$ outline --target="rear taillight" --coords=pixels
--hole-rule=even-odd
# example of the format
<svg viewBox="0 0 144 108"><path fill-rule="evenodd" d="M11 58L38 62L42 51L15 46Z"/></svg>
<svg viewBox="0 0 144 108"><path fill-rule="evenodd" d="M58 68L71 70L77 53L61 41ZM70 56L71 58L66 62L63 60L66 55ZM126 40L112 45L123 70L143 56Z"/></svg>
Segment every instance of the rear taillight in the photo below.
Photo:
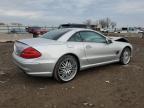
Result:
<svg viewBox="0 0 144 108"><path fill-rule="evenodd" d="M27 59L37 58L41 56L41 53L35 49L31 47L29 47L25 49L21 52L20 57Z"/></svg>

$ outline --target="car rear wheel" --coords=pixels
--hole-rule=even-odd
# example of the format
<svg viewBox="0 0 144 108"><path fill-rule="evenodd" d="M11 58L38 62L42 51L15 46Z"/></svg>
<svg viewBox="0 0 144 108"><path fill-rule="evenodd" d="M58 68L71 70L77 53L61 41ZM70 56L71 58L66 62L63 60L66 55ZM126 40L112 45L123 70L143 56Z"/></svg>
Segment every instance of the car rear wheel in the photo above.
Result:
<svg viewBox="0 0 144 108"><path fill-rule="evenodd" d="M66 56L61 57L58 61L55 67L54 72L54 78L58 81L63 82L67 82L71 80L75 77L78 70L78 64L76 58L70 55L66 55Z"/></svg>
<svg viewBox="0 0 144 108"><path fill-rule="evenodd" d="M125 65L129 63L131 59L131 52L130 48L126 47L126 49L125 47L121 54L120 61L121 64Z"/></svg>

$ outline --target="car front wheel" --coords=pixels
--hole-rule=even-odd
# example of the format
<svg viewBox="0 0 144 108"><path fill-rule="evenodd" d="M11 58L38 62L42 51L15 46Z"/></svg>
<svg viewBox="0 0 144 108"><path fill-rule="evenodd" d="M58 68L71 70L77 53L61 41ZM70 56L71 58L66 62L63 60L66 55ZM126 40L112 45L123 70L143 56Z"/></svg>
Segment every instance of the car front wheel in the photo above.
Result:
<svg viewBox="0 0 144 108"><path fill-rule="evenodd" d="M131 59L131 49L127 47L125 48L124 49L121 54L120 61L121 64L125 65L129 63Z"/></svg>
<svg viewBox="0 0 144 108"><path fill-rule="evenodd" d="M56 64L54 71L54 78L57 80L61 82L67 82L71 80L75 77L78 70L78 64L76 58L70 55L66 55L62 57L61 57Z"/></svg>

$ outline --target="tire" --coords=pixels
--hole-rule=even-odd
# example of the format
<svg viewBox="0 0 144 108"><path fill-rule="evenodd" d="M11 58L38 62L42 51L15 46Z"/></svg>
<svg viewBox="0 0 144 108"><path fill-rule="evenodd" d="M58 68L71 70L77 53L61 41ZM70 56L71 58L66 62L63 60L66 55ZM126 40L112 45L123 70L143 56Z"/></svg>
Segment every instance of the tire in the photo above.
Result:
<svg viewBox="0 0 144 108"><path fill-rule="evenodd" d="M55 66L54 73L54 77L57 81L61 82L65 83L63 82L68 82L72 80L73 80L77 73L78 69L78 63L75 57L70 55L66 55L62 57L58 60L58 61Z"/></svg>
<svg viewBox="0 0 144 108"><path fill-rule="evenodd" d="M127 48L124 48L121 54L120 58L120 62L122 65L126 65L130 62L131 58L131 49L129 47L125 47Z"/></svg>

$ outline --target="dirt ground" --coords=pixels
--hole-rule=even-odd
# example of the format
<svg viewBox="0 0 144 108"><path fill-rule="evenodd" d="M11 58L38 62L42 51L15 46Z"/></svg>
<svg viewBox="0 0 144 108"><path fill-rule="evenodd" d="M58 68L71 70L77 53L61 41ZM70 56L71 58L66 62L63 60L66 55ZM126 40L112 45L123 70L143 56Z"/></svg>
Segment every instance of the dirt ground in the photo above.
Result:
<svg viewBox="0 0 144 108"><path fill-rule="evenodd" d="M134 47L134 51L132 60L129 65L123 66L118 63L99 67L89 69L79 72L74 80L68 83L61 84L57 82L52 78L45 78L31 77L26 75L18 68L13 64L11 55L13 48L13 43L0 43L0 108L144 108L144 39L134 38L128 38L132 43Z"/></svg>

